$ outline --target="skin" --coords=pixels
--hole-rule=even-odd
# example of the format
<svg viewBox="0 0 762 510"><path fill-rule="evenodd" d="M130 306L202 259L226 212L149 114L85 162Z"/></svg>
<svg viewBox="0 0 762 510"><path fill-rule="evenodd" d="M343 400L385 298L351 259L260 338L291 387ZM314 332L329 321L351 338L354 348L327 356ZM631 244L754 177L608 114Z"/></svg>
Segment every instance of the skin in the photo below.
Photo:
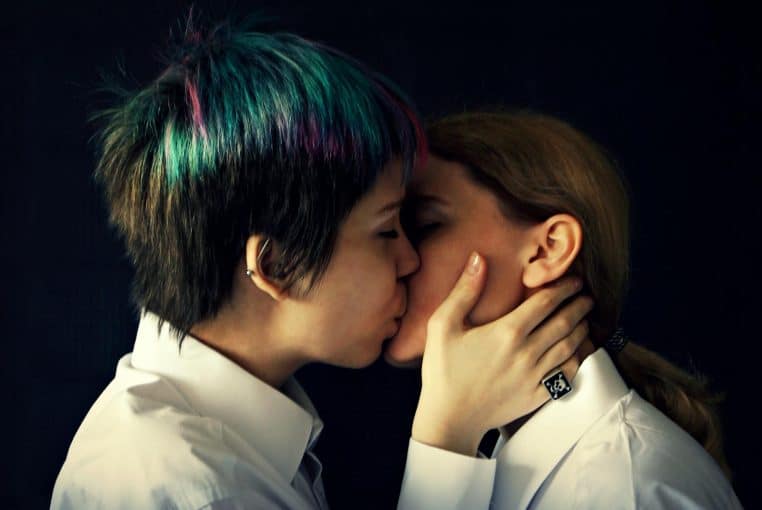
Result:
<svg viewBox="0 0 762 510"><path fill-rule="evenodd" d="M408 278L408 309L398 333L387 346L384 356L389 363L400 367L419 364L424 351L427 323L434 311L446 297L460 275L465 262L472 250L482 254L489 269L486 284L480 299L467 317L470 326L482 325L508 313L543 286L564 275L581 248L582 232L578 221L570 215L558 214L541 223L527 224L506 218L492 192L473 181L462 164L431 156L425 169L414 176L409 191L409 231L414 239L421 261L421 268ZM588 341L583 352L589 352L592 345Z"/></svg>
<svg viewBox="0 0 762 510"><path fill-rule="evenodd" d="M275 388L280 387L291 374L306 363L319 362L347 368L363 368L381 356L383 341L393 336L399 328L399 320L406 310L406 290L403 279L419 268L419 258L400 226L400 205L406 191L401 183L401 161L393 160L384 170L371 190L357 203L341 226L333 255L326 271L313 290L304 296L299 282L291 291L284 291L281 283L270 278L262 268L267 266L267 257L278 257L277 245L267 251L260 265L257 261L264 239L257 235L250 237L236 273L232 298L215 318L195 325L190 332ZM245 275L246 268L256 269L251 277Z"/></svg>

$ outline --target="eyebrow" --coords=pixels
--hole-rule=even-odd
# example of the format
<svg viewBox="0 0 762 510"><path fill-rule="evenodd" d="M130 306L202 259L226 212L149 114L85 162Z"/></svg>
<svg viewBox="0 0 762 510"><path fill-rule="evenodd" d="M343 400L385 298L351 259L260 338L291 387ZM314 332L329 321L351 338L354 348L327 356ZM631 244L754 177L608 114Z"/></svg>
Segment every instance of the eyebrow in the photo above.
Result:
<svg viewBox="0 0 762 510"><path fill-rule="evenodd" d="M415 202L419 204L424 203L432 203L446 206L448 203L446 200L436 195L424 194L414 194L410 196L411 201Z"/></svg>
<svg viewBox="0 0 762 510"><path fill-rule="evenodd" d="M383 213L391 211L395 209L401 208L404 199L401 198L393 202L389 203L380 209L377 213L378 214L383 214Z"/></svg>

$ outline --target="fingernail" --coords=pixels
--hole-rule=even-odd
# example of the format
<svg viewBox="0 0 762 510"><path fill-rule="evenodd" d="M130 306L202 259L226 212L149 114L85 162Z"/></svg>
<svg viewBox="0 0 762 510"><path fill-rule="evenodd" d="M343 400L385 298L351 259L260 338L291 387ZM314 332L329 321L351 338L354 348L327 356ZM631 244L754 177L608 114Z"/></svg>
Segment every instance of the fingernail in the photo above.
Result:
<svg viewBox="0 0 762 510"><path fill-rule="evenodd" d="M579 278L575 278L575 280L573 286L576 291L580 290L583 286L583 281Z"/></svg>
<svg viewBox="0 0 762 510"><path fill-rule="evenodd" d="M469 274L474 275L478 273L480 268L481 262L481 257L475 251L470 257L467 270Z"/></svg>

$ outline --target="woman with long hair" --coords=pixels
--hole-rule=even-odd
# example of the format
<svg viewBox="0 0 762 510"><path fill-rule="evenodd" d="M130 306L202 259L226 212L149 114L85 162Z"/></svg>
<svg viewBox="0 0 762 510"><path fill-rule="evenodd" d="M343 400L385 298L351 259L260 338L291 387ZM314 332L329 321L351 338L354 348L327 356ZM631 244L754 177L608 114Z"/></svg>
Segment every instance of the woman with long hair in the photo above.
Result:
<svg viewBox="0 0 762 510"><path fill-rule="evenodd" d="M423 352L430 317L451 286L468 254L475 250L485 258L488 275L483 294L467 318L472 325L484 324L512 309L543 286L565 275L576 275L584 280L584 291L596 304L588 316L589 340L584 345L584 360L572 382L561 373L545 381L554 399L536 411L499 429L501 434L492 456L498 462L492 502L497 509L740 508L730 483L730 471L723 455L720 421L716 409L719 398L708 390L706 383L624 336L618 326L628 282L629 208L625 182L607 153L589 138L561 120L530 112L484 112L455 115L434 122L428 129L431 157L426 169L413 178L406 221L422 262L419 270L409 277L408 311L397 334L384 356L395 365L417 360Z"/></svg>

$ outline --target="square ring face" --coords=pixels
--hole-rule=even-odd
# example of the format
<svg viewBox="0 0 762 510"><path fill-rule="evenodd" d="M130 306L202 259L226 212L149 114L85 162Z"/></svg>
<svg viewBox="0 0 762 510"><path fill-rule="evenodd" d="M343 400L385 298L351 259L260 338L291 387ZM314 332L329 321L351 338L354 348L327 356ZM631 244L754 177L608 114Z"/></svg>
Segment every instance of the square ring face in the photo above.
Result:
<svg viewBox="0 0 762 510"><path fill-rule="evenodd" d="M571 391L572 388L569 382L565 377L562 371L559 370L549 376L542 381L549 393L552 399L556 400L562 397Z"/></svg>

